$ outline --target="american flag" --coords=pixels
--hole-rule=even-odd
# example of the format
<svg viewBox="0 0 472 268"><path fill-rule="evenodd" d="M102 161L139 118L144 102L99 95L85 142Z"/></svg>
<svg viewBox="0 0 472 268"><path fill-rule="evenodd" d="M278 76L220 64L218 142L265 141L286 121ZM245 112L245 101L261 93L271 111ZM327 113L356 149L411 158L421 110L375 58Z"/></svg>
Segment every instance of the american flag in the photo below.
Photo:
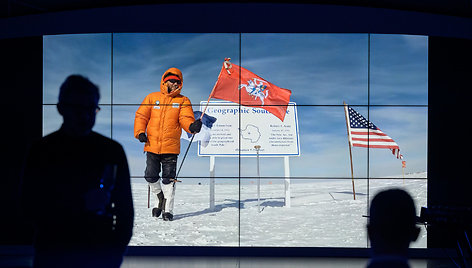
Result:
<svg viewBox="0 0 472 268"><path fill-rule="evenodd" d="M349 119L348 131L351 145L355 147L373 148L377 148L390 149L395 156L399 159L404 159L397 144L393 139L384 133L376 126L361 115L352 108L348 106L345 106L346 113Z"/></svg>

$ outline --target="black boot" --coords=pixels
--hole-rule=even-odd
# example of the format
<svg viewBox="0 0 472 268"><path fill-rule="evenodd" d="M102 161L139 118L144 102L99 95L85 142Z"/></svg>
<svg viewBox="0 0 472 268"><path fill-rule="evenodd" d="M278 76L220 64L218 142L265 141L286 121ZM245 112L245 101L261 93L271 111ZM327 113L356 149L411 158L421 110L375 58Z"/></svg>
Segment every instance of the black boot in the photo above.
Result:
<svg viewBox="0 0 472 268"><path fill-rule="evenodd" d="M152 209L152 216L155 217L159 217L161 215L162 209L156 207Z"/></svg>
<svg viewBox="0 0 472 268"><path fill-rule="evenodd" d="M172 221L173 219L173 215L170 213L168 213L164 212L163 215L163 220L166 221Z"/></svg>
<svg viewBox="0 0 472 268"><path fill-rule="evenodd" d="M160 216L163 209L165 205L165 201L164 196L162 190L158 195L157 193L157 197L159 201L158 206L157 208L153 208L152 212L152 216L154 217L158 217Z"/></svg>
<svg viewBox="0 0 472 268"><path fill-rule="evenodd" d="M161 192L160 191L158 195L157 193L157 197L159 201L158 208L162 210L164 209L165 203L164 195L162 191Z"/></svg>

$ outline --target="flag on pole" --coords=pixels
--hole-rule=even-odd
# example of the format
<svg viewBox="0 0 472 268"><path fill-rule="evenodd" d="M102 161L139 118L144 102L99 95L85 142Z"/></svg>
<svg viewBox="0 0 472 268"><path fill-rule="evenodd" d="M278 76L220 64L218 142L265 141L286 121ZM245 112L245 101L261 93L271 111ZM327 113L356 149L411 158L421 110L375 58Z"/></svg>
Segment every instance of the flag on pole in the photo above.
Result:
<svg viewBox="0 0 472 268"><path fill-rule="evenodd" d="M290 99L291 91L287 89L281 88L267 81L246 69L234 64L230 63L229 59L225 59L217 81L209 99L212 98L221 99L241 104L241 105L246 106L262 108L271 113L283 121L285 116Z"/></svg>
<svg viewBox="0 0 472 268"><path fill-rule="evenodd" d="M201 145L204 147L207 147L211 138L211 129L213 125L216 121L217 119L214 117L204 114L202 118L201 117L202 123L202 127L199 133L195 134L195 136L193 140L193 142L197 141L201 141ZM183 131L180 139L184 139L190 141L192 136L192 134L186 132L186 131ZM200 118L202 113L202 112L198 111L194 111L194 114L195 118Z"/></svg>
<svg viewBox="0 0 472 268"><path fill-rule="evenodd" d="M400 149L396 142L390 137L383 132L376 126L365 118L348 105L348 114L349 122L348 126L349 140L352 146L356 147L373 148L379 148L390 149L395 156L399 159L403 159L403 157L400 153Z"/></svg>

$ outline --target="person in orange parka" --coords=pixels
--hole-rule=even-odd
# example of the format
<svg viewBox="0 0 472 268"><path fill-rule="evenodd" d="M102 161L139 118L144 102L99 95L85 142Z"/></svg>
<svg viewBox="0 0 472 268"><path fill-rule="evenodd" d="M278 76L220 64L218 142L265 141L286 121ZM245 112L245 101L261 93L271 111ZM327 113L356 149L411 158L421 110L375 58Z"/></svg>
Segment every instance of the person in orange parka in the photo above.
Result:
<svg viewBox="0 0 472 268"><path fill-rule="evenodd" d="M152 217L159 217L161 213L164 220L169 221L173 220L173 209L175 190L175 182L177 161L177 157L180 152L180 140L182 127L186 132L193 133L197 133L201 130L202 123L200 119L195 120L193 111L190 100L186 97L180 94L182 89L183 81L183 77L181 71L176 68L170 68L162 76L160 87L160 91L151 93L147 95L136 112L134 124L134 135L140 142L145 143L144 149L147 153L145 177L151 188L153 193L157 195L156 206L152 210ZM162 184L161 186L159 174L161 171L162 166Z"/></svg>

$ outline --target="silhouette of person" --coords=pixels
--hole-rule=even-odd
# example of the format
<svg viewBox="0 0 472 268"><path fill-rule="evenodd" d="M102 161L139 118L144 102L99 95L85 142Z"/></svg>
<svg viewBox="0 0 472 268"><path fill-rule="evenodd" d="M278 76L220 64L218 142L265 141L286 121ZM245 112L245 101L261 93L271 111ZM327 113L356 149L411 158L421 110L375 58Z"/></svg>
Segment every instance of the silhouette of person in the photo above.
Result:
<svg viewBox="0 0 472 268"><path fill-rule="evenodd" d="M420 230L416 225L416 211L414 202L410 195L405 191L400 189L390 189L378 193L371 202L369 222L367 226L368 235L371 241L372 257L367 267L370 268L384 267L382 268L396 267L400 268L405 267L410 267L408 263L408 250L410 242L416 241L418 237Z"/></svg>
<svg viewBox="0 0 472 268"><path fill-rule="evenodd" d="M93 131L96 115L99 110L98 102L100 97L98 87L81 75L71 75L61 84L57 109L64 119L60 129L42 138L32 146L29 152L24 169L22 188L22 204L25 217L32 222L35 232L34 244L35 254L33 263L34 267L119 267L132 234L134 215L129 171L126 156L120 144Z"/></svg>

